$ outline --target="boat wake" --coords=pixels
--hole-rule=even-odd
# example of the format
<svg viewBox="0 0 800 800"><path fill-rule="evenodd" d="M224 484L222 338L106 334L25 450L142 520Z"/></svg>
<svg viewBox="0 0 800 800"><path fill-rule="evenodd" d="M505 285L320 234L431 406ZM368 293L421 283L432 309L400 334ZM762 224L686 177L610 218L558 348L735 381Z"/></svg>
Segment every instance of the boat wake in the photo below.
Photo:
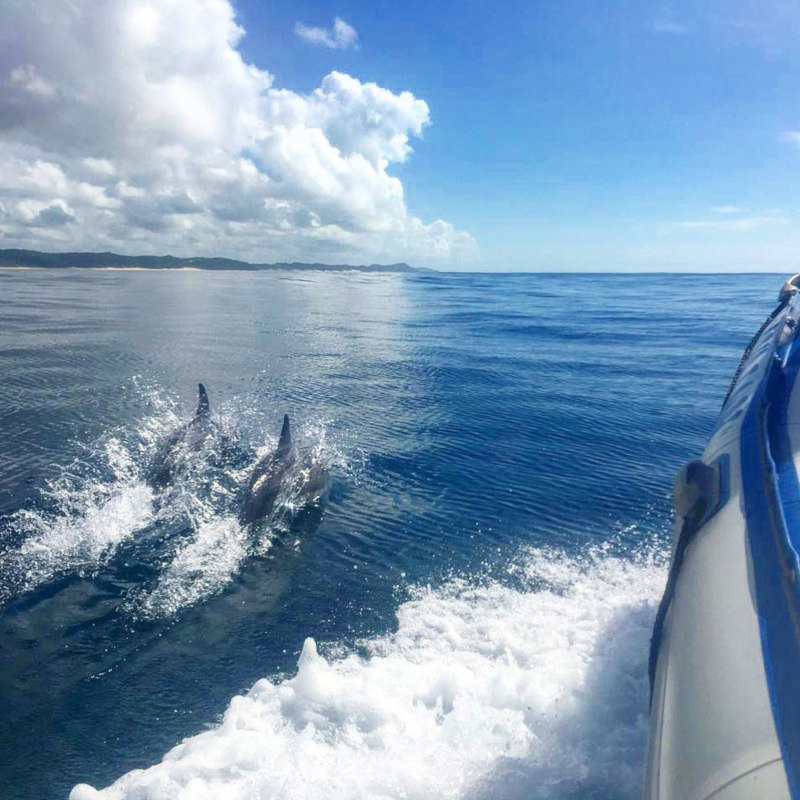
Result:
<svg viewBox="0 0 800 800"><path fill-rule="evenodd" d="M219 727L183 741L151 769L131 771L102 792L81 784L72 790L70 800L163 800L180 797L244 800L255 797L306 798L570 798L637 798L641 793L648 710L647 654L652 621L666 575L660 551L623 559L599 547L579 559L551 549L523 550L503 581L451 580L438 589L419 589L397 609L397 632L362 643L358 652L321 654L312 638L306 639L295 676L283 681L260 680L246 695L233 697ZM217 535L207 532L211 552Z"/></svg>

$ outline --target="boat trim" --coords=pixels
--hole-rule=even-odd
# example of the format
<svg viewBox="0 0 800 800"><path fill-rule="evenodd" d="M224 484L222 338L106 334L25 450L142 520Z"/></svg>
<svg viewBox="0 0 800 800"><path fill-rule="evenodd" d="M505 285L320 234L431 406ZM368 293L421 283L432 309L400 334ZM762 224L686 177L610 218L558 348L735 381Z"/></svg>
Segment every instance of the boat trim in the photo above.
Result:
<svg viewBox="0 0 800 800"><path fill-rule="evenodd" d="M781 327L775 334L771 359L754 393L743 421L740 440L743 501L763 659L774 722L791 796L796 800L800 797L800 615L800 564L790 531L800 532L800 491L789 439L788 418L789 402L800 367L800 349L793 340L781 347L780 340Z"/></svg>

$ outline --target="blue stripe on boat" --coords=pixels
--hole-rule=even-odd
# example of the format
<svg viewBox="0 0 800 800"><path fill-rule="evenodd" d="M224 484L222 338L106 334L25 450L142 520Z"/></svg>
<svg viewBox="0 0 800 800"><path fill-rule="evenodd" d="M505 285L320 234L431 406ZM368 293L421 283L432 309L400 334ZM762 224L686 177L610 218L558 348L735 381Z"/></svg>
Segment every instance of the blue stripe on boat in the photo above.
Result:
<svg viewBox="0 0 800 800"><path fill-rule="evenodd" d="M792 343L785 368L775 359L768 365L764 377L755 391L744 419L741 432L741 467L747 534L753 569L757 610L764 663L774 721L792 797L798 800L800 787L800 583L796 545L800 535L800 489L792 457L788 426L788 407L792 389L800 367L800 347ZM774 333L776 342L780 327Z"/></svg>

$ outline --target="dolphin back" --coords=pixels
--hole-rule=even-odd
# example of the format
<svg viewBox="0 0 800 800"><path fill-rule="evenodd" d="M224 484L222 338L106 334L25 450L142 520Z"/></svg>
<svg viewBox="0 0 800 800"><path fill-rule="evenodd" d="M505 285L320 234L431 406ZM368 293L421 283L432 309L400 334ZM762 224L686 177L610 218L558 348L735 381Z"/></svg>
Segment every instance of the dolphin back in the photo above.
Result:
<svg viewBox="0 0 800 800"><path fill-rule="evenodd" d="M199 382L198 387L199 399L195 417L205 416L210 413L210 405L207 392L203 384Z"/></svg>
<svg viewBox="0 0 800 800"><path fill-rule="evenodd" d="M273 508L282 488L284 476L295 460L288 413L284 417L280 438L276 450L260 461L253 471L248 483L239 520L244 524L252 523L269 515Z"/></svg>
<svg viewBox="0 0 800 800"><path fill-rule="evenodd" d="M284 475L290 465L280 458L276 452L265 457L255 468L248 483L240 516L240 523L249 524L266 517L270 514L281 491Z"/></svg>
<svg viewBox="0 0 800 800"><path fill-rule="evenodd" d="M171 481L175 472L177 452L186 434L187 423L175 430L167 437L158 449L149 466L147 477L148 482L155 488L160 488L168 485Z"/></svg>
<svg viewBox="0 0 800 800"><path fill-rule="evenodd" d="M157 488L164 487L172 482L185 464L187 455L201 450L207 438L214 433L215 427L210 415L210 405L208 395L204 386L201 382L198 386L199 401L195 416L189 421L184 423L169 434L158 449L151 462L148 471L148 483Z"/></svg>
<svg viewBox="0 0 800 800"><path fill-rule="evenodd" d="M290 427L289 415L285 413L281 433L276 453L276 457L284 458L290 454L292 449L292 439Z"/></svg>

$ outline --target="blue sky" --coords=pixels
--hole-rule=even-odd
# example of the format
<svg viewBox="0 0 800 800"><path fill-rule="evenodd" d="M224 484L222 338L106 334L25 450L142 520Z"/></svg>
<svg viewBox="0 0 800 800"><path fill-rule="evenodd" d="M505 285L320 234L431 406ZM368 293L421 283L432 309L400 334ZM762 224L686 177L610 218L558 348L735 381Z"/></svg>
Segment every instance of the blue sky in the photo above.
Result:
<svg viewBox="0 0 800 800"><path fill-rule="evenodd" d="M758 268L789 269L800 254L796 222L800 149L783 135L800 127L798 108L800 5L787 3L711 2L662 5L616 0L597 4L583 1L434 4L414 0L404 3L350 1L338 3L238 3L248 35L241 46L249 59L268 63L282 85L311 90L330 69L339 69L398 91L406 88L429 103L432 121L408 162L398 167L410 208L423 217L441 216L476 236L483 268ZM358 29L361 49L344 51L310 46L287 34L296 20L327 26L336 14Z"/></svg>
<svg viewBox="0 0 800 800"><path fill-rule="evenodd" d="M662 5L622 0L438 4L352 0L284 3L249 0L112 0L100 6L88 0L41 0L37 5L7 4L0 10L0 146L0 246L237 256L251 260L395 261L449 269L524 270L791 270L797 265L800 152L800 112L796 109L800 4L738 0Z"/></svg>

